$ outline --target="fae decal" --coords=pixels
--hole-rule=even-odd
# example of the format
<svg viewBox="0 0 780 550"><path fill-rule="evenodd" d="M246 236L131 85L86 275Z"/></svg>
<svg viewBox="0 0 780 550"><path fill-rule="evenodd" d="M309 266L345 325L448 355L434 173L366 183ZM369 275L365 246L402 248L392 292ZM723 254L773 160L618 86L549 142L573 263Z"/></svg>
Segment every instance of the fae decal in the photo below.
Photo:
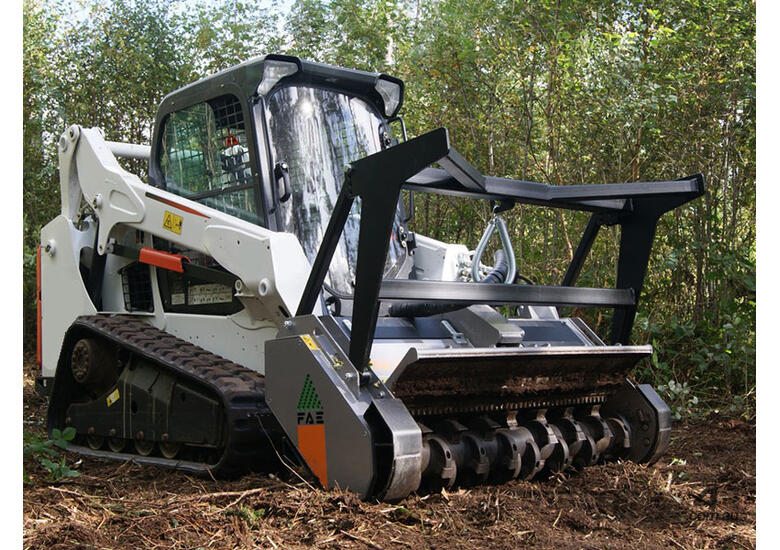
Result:
<svg viewBox="0 0 780 550"><path fill-rule="evenodd" d="M297 407L297 421L298 449L311 470L320 481L323 486L328 489L326 447L324 418L324 410L310 375L306 374Z"/></svg>

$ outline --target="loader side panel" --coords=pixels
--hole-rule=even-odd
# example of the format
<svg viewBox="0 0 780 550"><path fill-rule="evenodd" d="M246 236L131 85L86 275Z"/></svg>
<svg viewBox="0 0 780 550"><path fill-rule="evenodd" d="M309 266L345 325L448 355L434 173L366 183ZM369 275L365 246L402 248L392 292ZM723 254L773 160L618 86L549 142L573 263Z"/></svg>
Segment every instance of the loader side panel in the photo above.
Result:
<svg viewBox="0 0 780 550"><path fill-rule="evenodd" d="M79 255L82 248L92 246L94 238L94 231L78 231L65 216L60 215L41 230L41 240L43 247L40 264L41 276L41 332L46 336L41 346L42 364L42 377L54 377L65 333L70 327L78 316L96 314L96 309L85 288L79 269Z"/></svg>

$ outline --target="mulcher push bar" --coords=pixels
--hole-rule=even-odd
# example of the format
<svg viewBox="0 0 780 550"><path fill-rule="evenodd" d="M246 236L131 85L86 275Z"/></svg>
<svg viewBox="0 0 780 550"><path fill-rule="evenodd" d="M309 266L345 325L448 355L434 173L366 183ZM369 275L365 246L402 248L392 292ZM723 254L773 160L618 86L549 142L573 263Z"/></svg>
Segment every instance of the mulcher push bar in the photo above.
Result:
<svg viewBox="0 0 780 550"><path fill-rule="evenodd" d="M636 304L633 289L611 289L570 287L535 285L491 284L444 281L388 279L383 281L379 295L379 301L443 302L467 306L473 304L504 305L541 305L599 307L629 307Z"/></svg>
<svg viewBox="0 0 780 550"><path fill-rule="evenodd" d="M441 128L353 162L347 169L345 179L302 296L297 315L311 314L322 288L323 282L355 197L361 198L361 213L349 358L358 369L367 368L381 300L443 302L470 304L529 304L572 305L615 308L611 338L613 343L627 344L631 333L658 220L663 214L705 193L704 179L701 174L675 181L614 184L555 186L509 179L483 176L450 146L447 128ZM433 193L588 211L593 213L563 280L563 286L519 285L482 285L471 283L390 280L382 282L382 277L396 208L402 188ZM616 289L572 288L600 227L605 225L621 225L621 235ZM437 162L444 170L427 168Z"/></svg>
<svg viewBox="0 0 780 550"><path fill-rule="evenodd" d="M679 180L660 182L643 182L555 186L506 178L484 177L484 191L477 191L462 184L445 170L431 168L427 168L405 182L406 189L471 198L487 199L579 210L607 212L619 212L631 207L630 200L649 197L690 195L689 201L704 193L703 176L699 174Z"/></svg>

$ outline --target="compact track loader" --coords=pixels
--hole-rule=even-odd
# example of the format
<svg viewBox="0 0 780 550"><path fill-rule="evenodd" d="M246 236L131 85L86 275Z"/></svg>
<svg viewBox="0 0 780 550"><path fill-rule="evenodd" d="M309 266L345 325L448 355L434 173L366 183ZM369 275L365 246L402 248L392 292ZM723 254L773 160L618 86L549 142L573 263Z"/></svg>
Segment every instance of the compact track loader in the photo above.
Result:
<svg viewBox="0 0 780 550"><path fill-rule="evenodd" d="M453 148L444 127L411 139L394 139L389 124L399 122L404 86L398 78L314 63L288 56L268 54L181 88L162 100L149 147L106 141L99 129L70 126L59 141L62 213L42 229L39 253L39 386L50 393L48 429L74 427L78 434L72 449L84 454L219 475L280 468L280 461L306 466L325 488L338 486L368 498L399 500L414 491L540 476L618 459L652 463L668 448L670 411L652 388L627 379L636 363L651 354L651 347L628 344L658 219L665 213L705 193L701 174L666 182L554 186L482 175ZM519 203L592 212L560 287L522 283L501 211ZM410 232L401 190L494 201L495 213L476 252ZM575 287L580 269L601 226L621 226L616 289ZM614 309L610 342L606 345L580 318L560 318L557 308L572 306ZM116 157L149 159L148 184L121 167ZM481 261L491 234L497 231L503 245L488 266Z"/></svg>

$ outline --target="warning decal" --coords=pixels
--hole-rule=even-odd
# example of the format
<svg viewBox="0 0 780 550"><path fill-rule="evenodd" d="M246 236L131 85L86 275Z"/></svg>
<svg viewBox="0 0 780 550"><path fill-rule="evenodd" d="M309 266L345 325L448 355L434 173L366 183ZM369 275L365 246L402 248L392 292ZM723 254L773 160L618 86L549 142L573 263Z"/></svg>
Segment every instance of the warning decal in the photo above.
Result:
<svg viewBox="0 0 780 550"><path fill-rule="evenodd" d="M120 396L118 389L115 389L112 393L108 395L106 399L107 405L107 407L109 407L119 400Z"/></svg>
<svg viewBox="0 0 780 550"><path fill-rule="evenodd" d="M177 234L181 235L182 229L182 224L183 218L169 211L165 210L164 213L164 217L162 227L167 230Z"/></svg>
<svg viewBox="0 0 780 550"><path fill-rule="evenodd" d="M319 348L314 340L310 335L307 334L299 336L302 340L310 350L315 351L319 350Z"/></svg>

